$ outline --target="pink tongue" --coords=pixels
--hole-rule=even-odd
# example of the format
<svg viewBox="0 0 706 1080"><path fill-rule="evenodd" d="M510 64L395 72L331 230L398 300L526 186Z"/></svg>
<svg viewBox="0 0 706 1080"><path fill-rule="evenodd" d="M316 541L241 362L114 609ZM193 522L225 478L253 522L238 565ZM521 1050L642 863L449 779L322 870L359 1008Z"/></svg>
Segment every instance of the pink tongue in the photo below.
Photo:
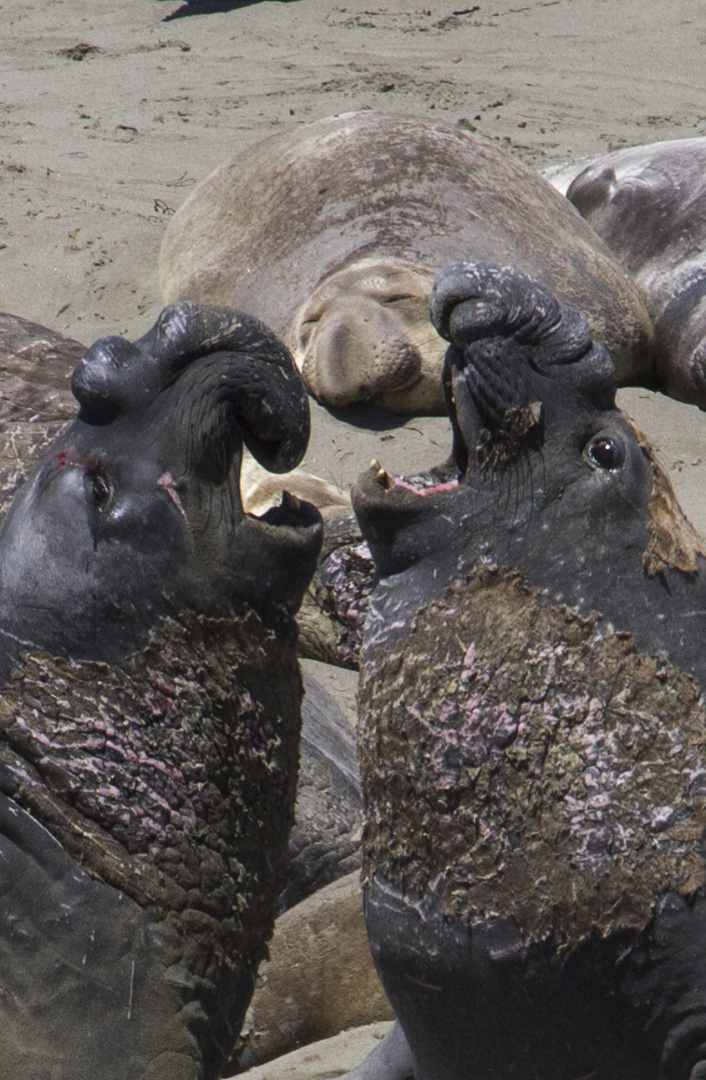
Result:
<svg viewBox="0 0 706 1080"><path fill-rule="evenodd" d="M458 481L454 480L425 488L419 488L402 479L397 477L393 477L394 485L417 494L419 496L423 496L450 491L458 486Z"/></svg>

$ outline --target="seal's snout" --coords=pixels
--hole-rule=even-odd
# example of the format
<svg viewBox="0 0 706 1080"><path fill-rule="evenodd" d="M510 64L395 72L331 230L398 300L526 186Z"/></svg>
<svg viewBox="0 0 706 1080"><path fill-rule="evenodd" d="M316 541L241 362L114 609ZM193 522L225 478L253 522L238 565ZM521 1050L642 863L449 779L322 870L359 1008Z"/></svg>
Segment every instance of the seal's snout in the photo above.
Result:
<svg viewBox="0 0 706 1080"><path fill-rule="evenodd" d="M545 411L551 400L554 412L579 393L593 397L601 406L610 407L614 396L614 369L607 351L593 342L589 325L575 309L561 306L548 289L517 269L481 262L465 262L452 265L439 274L432 289L431 318L439 334L450 342L445 364L445 382L448 408L454 427L457 459L465 457L461 432L470 433L479 443L482 460L509 463L521 453L543 446ZM494 449L502 442L500 460Z"/></svg>
<svg viewBox="0 0 706 1080"><path fill-rule="evenodd" d="M543 367L578 362L591 350L593 343L588 325L579 313L570 307L562 307L547 288L520 271L483 262L461 262L448 267L437 276L432 290L431 319L439 335L460 348L466 348L477 341L498 338L505 342L540 350L534 358L534 365Z"/></svg>

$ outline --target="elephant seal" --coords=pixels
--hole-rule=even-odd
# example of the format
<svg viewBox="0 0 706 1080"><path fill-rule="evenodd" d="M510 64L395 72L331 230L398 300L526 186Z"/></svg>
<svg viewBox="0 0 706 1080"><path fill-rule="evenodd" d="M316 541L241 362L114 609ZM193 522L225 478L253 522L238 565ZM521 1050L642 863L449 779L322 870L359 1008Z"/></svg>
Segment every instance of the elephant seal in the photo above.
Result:
<svg viewBox="0 0 706 1080"><path fill-rule="evenodd" d="M635 147L600 157L573 178L566 195L624 265L643 292L655 328L655 371L658 388L676 399L706 407L706 207L706 138L693 138Z"/></svg>
<svg viewBox="0 0 706 1080"><path fill-rule="evenodd" d="M240 1072L290 1053L299 1046L311 1044L362 1024L391 1020L393 1015L372 963L363 916L360 875L358 870L324 887L279 917L269 948L269 959L260 967L257 986L244 1023L238 1060Z"/></svg>
<svg viewBox="0 0 706 1080"><path fill-rule="evenodd" d="M94 344L73 370L72 384L79 415L48 446L35 473L13 498L0 523L0 1050L5 1075L73 1080L215 1080L239 1031L279 901L281 874L293 814L300 726L301 681L294 648L294 615L315 565L322 534L317 510L290 498L258 519L242 511L237 477L243 442L269 469L291 470L307 448L309 401L290 354L257 320L220 308L184 304L165 309L152 330L134 344L113 336Z"/></svg>
<svg viewBox="0 0 706 1080"><path fill-rule="evenodd" d="M333 689L334 680L321 665L305 660L300 764L295 815L285 866L281 906L290 907L310 893L359 865L361 804L354 741L354 675L337 674L338 692ZM21 487L60 428L75 418L77 402L71 391L71 372L87 351L86 346L47 328L9 314L0 313L0 416L4 424L0 444L0 514L7 508L15 491ZM260 516L281 502L283 489L325 510L329 546L343 543L338 518L353 525L349 492L299 469L275 474L260 466L250 452L243 446L239 483L243 511ZM338 615L342 602L332 603L327 592L327 562L325 558L316 584L309 585L298 615L298 652L329 656L338 664L347 664L357 650L363 626L358 627L352 645L346 620ZM190 346L194 352L201 348L195 327ZM338 550L335 555L340 565L344 557ZM356 525L354 532L358 545L361 539ZM336 648L342 638L346 647Z"/></svg>
<svg viewBox="0 0 706 1080"><path fill-rule="evenodd" d="M512 268L462 262L441 273L434 286L431 317L449 342L444 378L453 432L453 463L424 477L396 478L375 466L356 485L352 501L379 572L366 628L359 697L364 805L364 875L367 928L377 969L410 1044L416 1080L488 1080L492 1077L695 1080L706 1075L706 873L703 844L706 817L706 722L701 691L705 676L706 566L701 543L677 504L668 480L647 444L616 408L613 362L576 311L560 305L546 288Z"/></svg>
<svg viewBox="0 0 706 1080"><path fill-rule="evenodd" d="M283 908L290 909L321 888L361 868L362 802L356 748L356 704L357 672L336 670L317 661L303 659L301 664L305 695L302 710L302 728L300 750L300 763L294 824L291 832L285 867L285 878L281 901Z"/></svg>
<svg viewBox="0 0 706 1080"><path fill-rule="evenodd" d="M163 302L187 299L230 304L253 313L273 328L291 348L311 393L327 406L341 406L362 400L399 413L444 412L439 379L445 348L428 321L429 294L435 273L450 261L467 255L516 263L586 312L596 334L613 351L621 382L651 384L651 324L637 290L602 245L545 180L484 139L456 126L424 119L365 110L292 127L237 154L199 184L169 222L160 252L160 277Z"/></svg>

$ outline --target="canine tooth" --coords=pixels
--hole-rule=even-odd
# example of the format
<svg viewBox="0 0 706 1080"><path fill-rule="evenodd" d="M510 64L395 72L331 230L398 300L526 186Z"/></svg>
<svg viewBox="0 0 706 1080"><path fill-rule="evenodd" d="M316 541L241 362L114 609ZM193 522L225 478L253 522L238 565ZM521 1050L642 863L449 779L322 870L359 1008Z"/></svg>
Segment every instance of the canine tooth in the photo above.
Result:
<svg viewBox="0 0 706 1080"><path fill-rule="evenodd" d="M388 489L393 486L389 476L387 472L376 458L371 461L371 468L376 470L378 482L383 486Z"/></svg>
<svg viewBox="0 0 706 1080"><path fill-rule="evenodd" d="M283 489L280 507L291 512L299 512L301 508L301 502L299 498L286 490Z"/></svg>

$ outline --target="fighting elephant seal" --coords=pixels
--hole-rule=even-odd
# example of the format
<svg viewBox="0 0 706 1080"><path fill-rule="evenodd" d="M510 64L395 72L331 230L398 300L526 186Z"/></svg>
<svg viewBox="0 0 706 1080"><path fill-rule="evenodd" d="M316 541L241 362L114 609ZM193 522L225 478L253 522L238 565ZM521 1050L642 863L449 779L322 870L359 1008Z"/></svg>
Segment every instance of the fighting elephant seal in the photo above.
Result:
<svg viewBox="0 0 706 1080"><path fill-rule="evenodd" d="M324 669L309 663L304 671L305 695L296 815L286 862L281 902L286 908L360 863L359 828L360 798L351 725L355 710L352 684L336 696L326 689L332 680ZM0 313L0 514L4 512L41 457L47 445L76 414L76 400L71 391L71 373L87 351L84 345L55 331L10 314ZM281 502L283 490L324 510L327 521L327 546L332 547L343 543L338 519L349 528L352 515L349 494L329 482L298 469L275 474L262 467L243 446L239 483L243 511L260 516ZM326 595L327 566L325 557L315 583L309 585L298 615L297 650L320 658L324 653L340 665L351 652L348 627ZM189 345L194 356L211 348L210 329L202 342L198 336L204 327L197 307ZM346 683L343 672L335 681Z"/></svg>
<svg viewBox="0 0 706 1080"><path fill-rule="evenodd" d="M696 1080L706 1069L706 866L702 847L706 817L706 717L703 704L706 586L704 553L651 450L616 408L612 361L575 310L560 306L548 291L516 270L466 262L441 273L434 289L431 314L449 342L444 380L453 428L453 465L404 481L376 467L363 476L352 499L381 577L371 596L360 691L361 761L365 807L364 864L367 927L376 965L411 1047L416 1080L487 1080L491 1077Z"/></svg>
<svg viewBox="0 0 706 1080"><path fill-rule="evenodd" d="M333 407L363 400L402 413L444 412L439 379L445 349L428 321L428 301L433 277L440 267L471 252L475 257L512 262L546 282L565 301L579 305L615 357L621 382L651 384L651 325L638 292L593 233L542 178L482 138L450 124L366 110L297 126L254 145L225 163L199 185L170 221L161 248L160 273L163 302L188 299L230 304L256 314L289 344L313 396Z"/></svg>
<svg viewBox="0 0 706 1080"><path fill-rule="evenodd" d="M655 367L657 386L672 397L706 407L706 137L657 143L623 150L596 159L573 179L566 193L568 197L623 264L643 291L655 331Z"/></svg>
<svg viewBox="0 0 706 1080"><path fill-rule="evenodd" d="M289 354L261 323L224 309L179 304L163 312L154 328L135 344L113 337L94 344L75 368L72 383L80 413L46 449L38 469L9 505L0 524L0 945L0 1060L7 1076L47 1075L58 1080L211 1080L219 1075L241 1023L279 901L280 878L293 814L299 741L301 680L294 650L294 615L316 561L322 533L317 510L290 498L258 520L242 511L237 479L243 441L269 469L292 469L305 450L308 432L308 398Z"/></svg>

